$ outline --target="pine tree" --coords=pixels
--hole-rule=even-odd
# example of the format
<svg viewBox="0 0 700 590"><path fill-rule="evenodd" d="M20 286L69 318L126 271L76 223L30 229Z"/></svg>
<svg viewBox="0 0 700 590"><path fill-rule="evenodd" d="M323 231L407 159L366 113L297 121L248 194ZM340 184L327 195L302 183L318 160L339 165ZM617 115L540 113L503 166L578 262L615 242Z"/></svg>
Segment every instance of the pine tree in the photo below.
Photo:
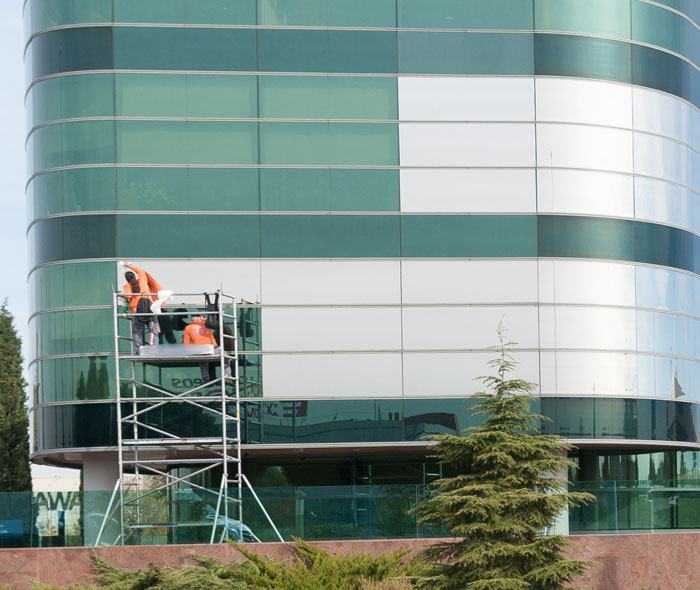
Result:
<svg viewBox="0 0 700 590"><path fill-rule="evenodd" d="M471 397L481 400L472 407L473 414L484 416L481 426L470 428L467 436L437 435L436 452L440 461L453 467L459 475L438 480L433 497L417 505L412 511L421 522L447 527L456 540L439 543L424 551L423 557L433 565L431 576L423 581L426 588L449 590L559 590L584 572L593 563L568 559L562 554L572 542L560 535L544 536L542 532L553 525L564 509L592 500L590 494L566 492L567 481L556 476L575 464L565 457L570 445L557 436L540 434L539 423L544 417L531 412L533 384L521 379L505 379L517 364L510 353L511 343L506 341L499 326L499 357L489 363L497 375L481 378L489 391L477 393Z"/></svg>
<svg viewBox="0 0 700 590"><path fill-rule="evenodd" d="M0 307L0 492L19 491L31 491L32 485L29 457L28 413L25 405L25 391L26 383L22 374L22 366L21 341L13 325L13 317L8 309L6 300Z"/></svg>

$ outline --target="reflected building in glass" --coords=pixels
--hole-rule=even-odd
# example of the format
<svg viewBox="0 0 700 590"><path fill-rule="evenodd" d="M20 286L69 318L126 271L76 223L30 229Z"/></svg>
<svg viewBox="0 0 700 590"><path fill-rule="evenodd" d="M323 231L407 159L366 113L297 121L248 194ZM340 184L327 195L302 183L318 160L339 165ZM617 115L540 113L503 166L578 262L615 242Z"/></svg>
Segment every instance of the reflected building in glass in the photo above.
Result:
<svg viewBox="0 0 700 590"><path fill-rule="evenodd" d="M465 397L479 389L500 320L510 332L521 377L536 383L547 432L559 433L580 447L581 479L606 478L596 457L668 450L669 466L679 449L699 449L700 267L700 9L695 3L664 0L209 0L26 0L27 136L31 308L30 351L36 462L84 468L86 489L111 489L116 475L112 289L122 284L117 260L125 259L149 270L166 287L182 293L219 288L251 303L244 372L246 470L255 485L425 482L437 475L426 459L426 434L459 431L470 424ZM191 385L199 374L197 366L148 374L174 390ZM197 415L162 415L161 420L197 425Z"/></svg>

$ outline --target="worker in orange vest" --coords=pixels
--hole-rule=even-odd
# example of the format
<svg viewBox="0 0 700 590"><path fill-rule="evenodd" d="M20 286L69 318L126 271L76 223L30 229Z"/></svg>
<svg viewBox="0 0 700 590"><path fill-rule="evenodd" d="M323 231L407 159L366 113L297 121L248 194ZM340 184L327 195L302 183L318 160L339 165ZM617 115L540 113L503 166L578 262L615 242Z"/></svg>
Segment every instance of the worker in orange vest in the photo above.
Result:
<svg viewBox="0 0 700 590"><path fill-rule="evenodd" d="M183 337L183 344L202 344L200 345L210 344L216 347L217 343L212 330L204 326L206 318L202 314L196 313L192 315L192 322L186 326ZM203 384L212 380L208 362L201 362L199 365Z"/></svg>
<svg viewBox="0 0 700 590"><path fill-rule="evenodd" d="M121 265L131 269L125 273L126 283L123 287L122 291L129 304L130 313L150 313L152 303L158 300L157 292L163 289L151 274L140 268L128 262L120 262ZM148 325L149 335L148 344L153 345L160 330L159 326L160 318L157 324L155 315L140 315L132 318L132 334L134 353L139 354L144 341L145 329ZM174 343L175 339L170 328L168 341ZM136 295L139 293L151 293L154 295Z"/></svg>

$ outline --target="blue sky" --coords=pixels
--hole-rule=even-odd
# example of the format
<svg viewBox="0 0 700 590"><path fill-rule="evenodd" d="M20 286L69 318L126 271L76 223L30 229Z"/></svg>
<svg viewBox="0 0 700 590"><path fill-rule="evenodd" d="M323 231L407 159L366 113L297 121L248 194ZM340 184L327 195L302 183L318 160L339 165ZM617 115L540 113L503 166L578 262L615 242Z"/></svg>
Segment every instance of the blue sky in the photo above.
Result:
<svg viewBox="0 0 700 590"><path fill-rule="evenodd" d="M28 309L27 300L27 248L25 239L26 225L26 211L24 197L24 188L26 180L26 169L24 145L25 126L24 103L25 85L23 59L24 37L22 15L22 0L0 0L0 71L2 78L0 85L0 222L2 229L0 233L0 299L7 298L9 308L15 316L15 324L23 340L26 367L26 351ZM34 466L33 475L40 477L76 473L70 471Z"/></svg>

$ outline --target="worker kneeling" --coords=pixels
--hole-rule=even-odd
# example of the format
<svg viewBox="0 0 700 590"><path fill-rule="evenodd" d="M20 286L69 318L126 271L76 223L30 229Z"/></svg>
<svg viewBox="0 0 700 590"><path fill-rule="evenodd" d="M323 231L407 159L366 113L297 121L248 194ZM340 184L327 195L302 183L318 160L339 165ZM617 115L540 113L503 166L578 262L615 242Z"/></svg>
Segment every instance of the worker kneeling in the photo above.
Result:
<svg viewBox="0 0 700 590"><path fill-rule="evenodd" d="M209 344L214 346L218 346L212 330L205 326L206 316L199 314L193 314L192 321L185 329L183 339L183 344ZM199 365L203 384L212 381L215 375L210 372L210 362L200 362ZM231 370L229 364L225 364L225 377L231 377Z"/></svg>

